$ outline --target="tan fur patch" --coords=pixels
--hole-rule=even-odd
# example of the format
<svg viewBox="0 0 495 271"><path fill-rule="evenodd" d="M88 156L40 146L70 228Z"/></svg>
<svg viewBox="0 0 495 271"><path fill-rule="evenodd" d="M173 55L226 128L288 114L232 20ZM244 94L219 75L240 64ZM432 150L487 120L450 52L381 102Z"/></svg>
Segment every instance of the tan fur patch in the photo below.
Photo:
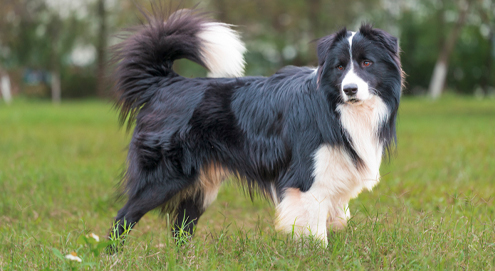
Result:
<svg viewBox="0 0 495 271"><path fill-rule="evenodd" d="M162 212L167 213L172 213L176 211L180 203L185 199L196 199L198 195L201 195L202 207L204 210L215 200L222 182L229 176L229 172L217 164L214 163L204 166L201 170L198 178L194 184L182 190L178 193L170 200L162 206Z"/></svg>
<svg viewBox="0 0 495 271"><path fill-rule="evenodd" d="M199 182L199 186L202 191L203 195L203 207L206 208L215 200L219 189L223 181L229 176L229 172L222 167L216 164L212 163L202 169L198 180Z"/></svg>

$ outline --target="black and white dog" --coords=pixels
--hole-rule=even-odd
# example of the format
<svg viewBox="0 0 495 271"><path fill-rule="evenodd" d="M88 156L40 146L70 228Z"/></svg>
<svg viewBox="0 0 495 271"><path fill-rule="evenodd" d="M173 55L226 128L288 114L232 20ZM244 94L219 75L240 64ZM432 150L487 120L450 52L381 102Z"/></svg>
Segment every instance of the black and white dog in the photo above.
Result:
<svg viewBox="0 0 495 271"><path fill-rule="evenodd" d="M136 127L129 147L126 171L123 184L128 200L116 217L116 222L134 224L149 211L158 207L176 217L175 226L186 225L186 230L192 233L193 227L205 210L215 199L223 181L233 174L250 192L257 192L275 202L277 213L276 228L284 232L295 232L298 236L311 235L327 243L327 228L343 228L350 215L347 203L364 189L370 189L378 183L380 163L386 152L395 146L396 134L395 127L403 80L397 39L383 31L364 24L357 33L343 29L319 40L317 45L318 65L316 69L301 67L286 67L270 77L243 77L245 48L237 33L226 24L210 21L205 15L194 10L180 10L167 17L145 13L147 24L140 26L124 41L115 47L116 73L116 86L119 94L120 120ZM211 78L184 78L172 70L174 60L186 58L208 68Z"/></svg>

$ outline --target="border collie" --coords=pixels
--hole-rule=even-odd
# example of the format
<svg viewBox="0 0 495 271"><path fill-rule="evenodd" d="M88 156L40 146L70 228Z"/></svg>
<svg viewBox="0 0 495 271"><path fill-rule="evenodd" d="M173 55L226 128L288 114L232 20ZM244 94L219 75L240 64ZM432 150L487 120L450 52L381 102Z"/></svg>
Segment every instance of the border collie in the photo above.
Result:
<svg viewBox="0 0 495 271"><path fill-rule="evenodd" d="M233 175L251 193L258 193L272 201L276 207L276 229L288 233L293 232L298 236L313 236L327 244L327 229L344 228L350 215L347 203L364 189L370 190L380 179L379 170L382 156L395 147L396 135L396 120L403 80L397 37L365 24L356 33L343 29L317 41L318 68L314 69L305 67L286 67L269 77L242 77L244 66L243 54L246 50L237 33L226 24L211 21L206 14L193 10L179 10L167 17L160 12L144 13L147 23L135 28L125 40L114 47L116 85L121 122L135 127L128 151L126 170L122 184L128 200L115 219L121 234L124 221L132 226L151 210L160 207L163 212L173 214L175 228L185 224L185 230L192 234L196 223L205 210L215 199L223 181ZM210 73L210 78L185 78L173 71L173 61L182 58L188 59L207 68Z"/></svg>

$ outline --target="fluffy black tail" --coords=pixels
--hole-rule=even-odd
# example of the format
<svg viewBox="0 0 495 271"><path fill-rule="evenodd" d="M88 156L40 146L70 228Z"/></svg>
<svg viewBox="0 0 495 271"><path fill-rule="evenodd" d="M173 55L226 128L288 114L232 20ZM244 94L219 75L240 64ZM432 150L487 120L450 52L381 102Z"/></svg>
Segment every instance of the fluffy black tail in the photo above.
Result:
<svg viewBox="0 0 495 271"><path fill-rule="evenodd" d="M136 115L144 104L148 102L155 92L160 90L155 85L166 77L170 77L173 73L172 67L174 60L185 58L195 62L205 67L210 71L209 76L214 77L221 77L242 76L244 68L244 61L243 56L245 48L237 33L226 24L210 21L205 14L195 10L181 9L167 17L160 6L151 13L141 10L147 22L143 25L127 30L129 34L125 40L112 48L113 54L113 60L116 64L115 76L118 99L117 105L120 109L120 123L128 122L129 127L133 123Z"/></svg>

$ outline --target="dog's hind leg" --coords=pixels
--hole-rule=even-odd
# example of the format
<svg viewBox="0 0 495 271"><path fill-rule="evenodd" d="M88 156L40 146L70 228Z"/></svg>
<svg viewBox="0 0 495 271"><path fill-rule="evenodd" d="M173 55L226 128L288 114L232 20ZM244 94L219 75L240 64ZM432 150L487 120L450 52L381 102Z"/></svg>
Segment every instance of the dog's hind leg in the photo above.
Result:
<svg viewBox="0 0 495 271"><path fill-rule="evenodd" d="M177 207L175 211L177 217L176 218L172 230L173 237L177 239L183 237L192 237L196 225L200 217L204 212L206 208L203 207L203 203L201 201L201 194L197 194L195 195L181 200Z"/></svg>
<svg viewBox="0 0 495 271"><path fill-rule="evenodd" d="M228 172L221 167L215 164L211 164L202 168L195 186L189 188L191 192L185 194L187 195L179 199L179 203L174 211L177 216L172 231L176 238L177 234L186 232L190 237L194 232L194 228L200 217L211 203L215 200L219 189L224 179L228 176Z"/></svg>
<svg viewBox="0 0 495 271"><path fill-rule="evenodd" d="M110 239L123 241L122 239L125 232L129 230L148 212L162 205L173 197L181 189L178 187L162 184L155 184L143 187L140 192L130 197L124 207L120 209L115 219L114 225L110 232ZM112 253L116 252L118 244L114 244L109 248L109 252Z"/></svg>

